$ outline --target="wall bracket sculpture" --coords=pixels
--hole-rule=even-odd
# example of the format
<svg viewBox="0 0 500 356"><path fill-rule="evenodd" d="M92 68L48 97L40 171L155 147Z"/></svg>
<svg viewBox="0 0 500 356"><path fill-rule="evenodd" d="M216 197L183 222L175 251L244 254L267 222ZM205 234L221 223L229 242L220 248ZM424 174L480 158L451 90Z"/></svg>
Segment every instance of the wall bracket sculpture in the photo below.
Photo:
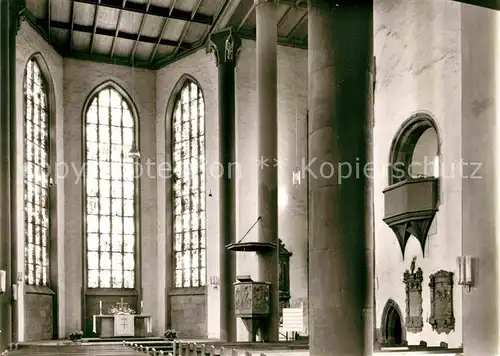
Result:
<svg viewBox="0 0 500 356"><path fill-rule="evenodd" d="M429 282L431 297L431 314L428 322L432 325L433 330L439 334L443 333L448 334L455 329L455 320L453 310L453 272L441 270L429 276L430 278L430 284Z"/></svg>
<svg viewBox="0 0 500 356"><path fill-rule="evenodd" d="M423 273L420 267L415 271L415 267L416 257L414 257L411 263L410 270L405 270L403 281L406 286L406 317L405 324L406 328L409 332L416 333L421 332L423 328L423 319L422 315L423 311L422 304L422 289Z"/></svg>

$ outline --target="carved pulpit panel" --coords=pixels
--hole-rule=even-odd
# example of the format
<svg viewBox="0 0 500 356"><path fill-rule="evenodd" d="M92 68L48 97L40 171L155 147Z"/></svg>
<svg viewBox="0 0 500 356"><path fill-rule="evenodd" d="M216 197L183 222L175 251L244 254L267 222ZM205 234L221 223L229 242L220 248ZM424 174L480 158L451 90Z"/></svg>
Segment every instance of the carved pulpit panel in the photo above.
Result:
<svg viewBox="0 0 500 356"><path fill-rule="evenodd" d="M431 297L431 315L428 322L432 325L433 330L437 331L438 334L444 333L448 334L455 329L455 320L453 310L453 273L447 271L441 270L429 276L430 278L430 284L429 282Z"/></svg>
<svg viewBox="0 0 500 356"><path fill-rule="evenodd" d="M270 307L269 300L269 284L254 284L253 289L253 314L260 314L265 315L269 314Z"/></svg>
<svg viewBox="0 0 500 356"><path fill-rule="evenodd" d="M269 314L270 305L269 304L269 294L270 288L268 283L262 282L239 282L235 284L235 312L237 316L242 317L264 316Z"/></svg>
<svg viewBox="0 0 500 356"><path fill-rule="evenodd" d="M405 271L403 281L406 286L405 290L406 294L406 315L405 326L409 332L417 333L423 330L423 319L422 315L423 311L422 304L422 289L423 273L420 267L415 270L415 265L416 257L412 261L410 269Z"/></svg>

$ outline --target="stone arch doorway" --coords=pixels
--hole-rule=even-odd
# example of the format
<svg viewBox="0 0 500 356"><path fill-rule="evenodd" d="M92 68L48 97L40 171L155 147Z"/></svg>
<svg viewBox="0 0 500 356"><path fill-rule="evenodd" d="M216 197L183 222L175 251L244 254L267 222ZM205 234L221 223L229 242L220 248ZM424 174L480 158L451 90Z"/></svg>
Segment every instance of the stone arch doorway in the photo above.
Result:
<svg viewBox="0 0 500 356"><path fill-rule="evenodd" d="M386 304L382 316L382 323L381 327L383 339L383 343L385 346L389 346L406 345L406 334L402 314L400 309L396 302L391 299L389 299Z"/></svg>

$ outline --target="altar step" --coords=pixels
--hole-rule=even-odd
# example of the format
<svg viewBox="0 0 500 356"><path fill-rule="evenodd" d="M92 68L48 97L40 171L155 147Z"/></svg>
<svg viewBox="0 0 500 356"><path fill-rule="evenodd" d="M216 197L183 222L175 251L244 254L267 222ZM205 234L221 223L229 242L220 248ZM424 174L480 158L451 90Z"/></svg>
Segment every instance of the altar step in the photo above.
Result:
<svg viewBox="0 0 500 356"><path fill-rule="evenodd" d="M17 349L8 351L7 355L10 356L140 356L141 353L131 349L123 347L123 345L86 345L73 343L70 345L53 346L31 345L22 345Z"/></svg>
<svg viewBox="0 0 500 356"><path fill-rule="evenodd" d="M152 341L150 342L159 341L164 341L164 339L159 337L107 337L103 338L84 338L82 339L82 343L90 343L94 344L99 343L106 343L106 344L110 343L121 344L124 342L132 342L136 343L143 342L147 342Z"/></svg>

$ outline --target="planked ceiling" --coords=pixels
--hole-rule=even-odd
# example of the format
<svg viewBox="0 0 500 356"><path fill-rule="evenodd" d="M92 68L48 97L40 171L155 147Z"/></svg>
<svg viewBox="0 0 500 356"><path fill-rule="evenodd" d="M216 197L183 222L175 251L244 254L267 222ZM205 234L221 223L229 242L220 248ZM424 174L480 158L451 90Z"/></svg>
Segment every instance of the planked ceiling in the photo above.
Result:
<svg viewBox="0 0 500 356"><path fill-rule="evenodd" d="M218 29L231 26L244 38L255 39L255 19L254 0L26 0L26 10L24 16L62 56L81 59L155 69L163 67L204 46L210 34ZM278 5L278 35L280 44L303 48L307 48L307 0L279 0Z"/></svg>

